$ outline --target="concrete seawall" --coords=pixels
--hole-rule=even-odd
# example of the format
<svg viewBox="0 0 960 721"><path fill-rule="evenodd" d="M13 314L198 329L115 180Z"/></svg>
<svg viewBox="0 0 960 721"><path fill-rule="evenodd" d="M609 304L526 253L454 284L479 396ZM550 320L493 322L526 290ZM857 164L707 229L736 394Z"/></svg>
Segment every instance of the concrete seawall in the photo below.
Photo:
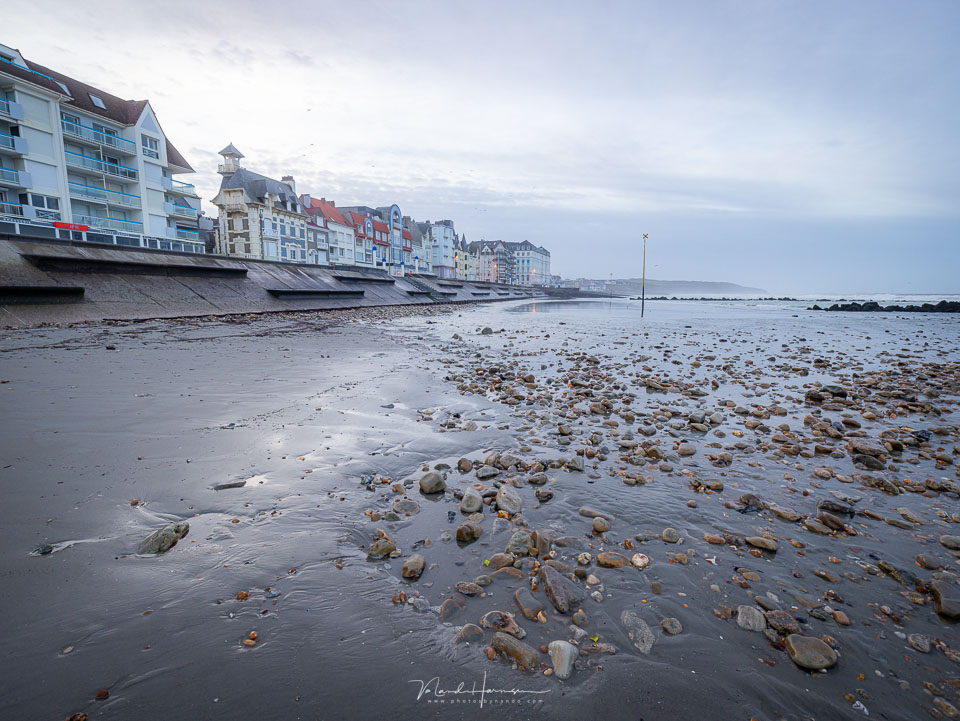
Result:
<svg viewBox="0 0 960 721"><path fill-rule="evenodd" d="M474 281L453 280L413 274L397 279L380 270L341 266L321 267L65 241L35 240L0 236L0 326L9 327L115 319L135 319L273 312L287 310L318 310L376 306L496 301L543 296L539 290Z"/></svg>

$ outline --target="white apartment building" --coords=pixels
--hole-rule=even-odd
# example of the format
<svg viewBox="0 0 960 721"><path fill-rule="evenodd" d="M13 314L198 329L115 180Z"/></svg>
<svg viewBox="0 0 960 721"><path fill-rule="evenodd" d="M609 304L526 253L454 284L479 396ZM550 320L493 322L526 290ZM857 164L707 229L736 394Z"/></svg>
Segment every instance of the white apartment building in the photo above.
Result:
<svg viewBox="0 0 960 721"><path fill-rule="evenodd" d="M19 233L193 252L205 252L198 231L200 200L193 185L173 178L194 170L167 139L148 100L125 100L25 59L18 50L0 44L0 219L6 224L19 224Z"/></svg>
<svg viewBox="0 0 960 721"><path fill-rule="evenodd" d="M234 257L301 263L326 264L327 229L305 211L298 198L292 177L286 176L282 182L257 174L240 166L240 160L245 156L231 144L219 152L224 161L217 168L222 177L220 190L211 202L219 208L218 252Z"/></svg>
<svg viewBox="0 0 960 721"><path fill-rule="evenodd" d="M456 263L455 252L457 244L457 238L452 220L444 220L434 223L426 220L424 231L429 239L431 250L431 264L434 271L440 279L456 277Z"/></svg>
<svg viewBox="0 0 960 721"><path fill-rule="evenodd" d="M513 252L516 267L513 276L513 282L518 285L527 286L549 286L551 282L550 261L550 253L544 248L533 244L528 241L523 241L518 243L507 243Z"/></svg>

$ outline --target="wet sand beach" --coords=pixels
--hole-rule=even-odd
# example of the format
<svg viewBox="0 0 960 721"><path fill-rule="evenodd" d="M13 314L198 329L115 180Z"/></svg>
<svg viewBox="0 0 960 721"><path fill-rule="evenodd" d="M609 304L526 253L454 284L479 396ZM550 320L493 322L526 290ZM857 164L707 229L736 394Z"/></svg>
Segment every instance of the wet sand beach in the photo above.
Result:
<svg viewBox="0 0 960 721"><path fill-rule="evenodd" d="M516 718L769 719L948 718L960 714L959 453L960 320L949 315L816 313L799 304L647 303L597 300L525 302L451 308L352 311L41 328L0 333L1 483L7 512L0 528L1 613L5 634L0 718L162 719ZM162 554L137 553L139 544L159 528L186 522L190 531Z"/></svg>

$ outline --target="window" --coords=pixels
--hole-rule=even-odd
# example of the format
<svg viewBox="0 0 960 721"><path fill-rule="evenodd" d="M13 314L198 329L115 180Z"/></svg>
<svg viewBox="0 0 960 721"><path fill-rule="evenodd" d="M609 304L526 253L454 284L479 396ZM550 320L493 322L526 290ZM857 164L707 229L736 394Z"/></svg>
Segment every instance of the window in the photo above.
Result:
<svg viewBox="0 0 960 721"><path fill-rule="evenodd" d="M66 85L62 82L58 80L54 80L55 83L62 89L65 94L69 96L71 95Z"/></svg>
<svg viewBox="0 0 960 721"><path fill-rule="evenodd" d="M20 203L24 205L31 205L38 208L45 208L51 210L59 210L59 199L55 197L45 196L37 194L20 193L19 195Z"/></svg>
<svg viewBox="0 0 960 721"><path fill-rule="evenodd" d="M160 159L158 140L141 134L142 148L143 155L155 159Z"/></svg>
<svg viewBox="0 0 960 721"><path fill-rule="evenodd" d="M106 107L101 98L91 93L87 93L92 103L98 108L106 110Z"/></svg>

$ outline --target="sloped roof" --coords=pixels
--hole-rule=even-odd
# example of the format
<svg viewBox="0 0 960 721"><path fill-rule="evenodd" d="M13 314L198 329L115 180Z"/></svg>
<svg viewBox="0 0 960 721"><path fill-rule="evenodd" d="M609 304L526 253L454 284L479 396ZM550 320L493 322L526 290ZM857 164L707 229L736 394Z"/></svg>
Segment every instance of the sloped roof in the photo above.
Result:
<svg viewBox="0 0 960 721"><path fill-rule="evenodd" d="M366 237L366 232L365 230L367 217L354 211L351 210L346 212L355 227L355 232L362 236Z"/></svg>
<svg viewBox="0 0 960 721"><path fill-rule="evenodd" d="M245 157L231 142L217 154L222 155L226 155L231 154L235 155L239 158L243 158Z"/></svg>
<svg viewBox="0 0 960 721"><path fill-rule="evenodd" d="M220 189L241 188L252 198L261 203L265 203L267 194L275 195L285 202L293 202L298 209L302 208L298 198L291 188L287 184L258 174L244 168L240 168L231 175L223 177Z"/></svg>
<svg viewBox="0 0 960 721"><path fill-rule="evenodd" d="M0 71L4 72L64 96L64 91L57 81L67 87L67 96L62 102L97 116L103 117L125 125L135 125L149 101L143 100L125 100L100 89L28 60L24 58L25 68L7 61L0 61ZM167 138L166 143L168 159L173 164L193 172L193 169ZM91 95L97 96L105 107L101 108L94 104Z"/></svg>
<svg viewBox="0 0 960 721"><path fill-rule="evenodd" d="M346 226L350 226L353 224L346 219L341 211L333 204L327 201L317 198L311 197L310 208L322 214L328 220Z"/></svg>

